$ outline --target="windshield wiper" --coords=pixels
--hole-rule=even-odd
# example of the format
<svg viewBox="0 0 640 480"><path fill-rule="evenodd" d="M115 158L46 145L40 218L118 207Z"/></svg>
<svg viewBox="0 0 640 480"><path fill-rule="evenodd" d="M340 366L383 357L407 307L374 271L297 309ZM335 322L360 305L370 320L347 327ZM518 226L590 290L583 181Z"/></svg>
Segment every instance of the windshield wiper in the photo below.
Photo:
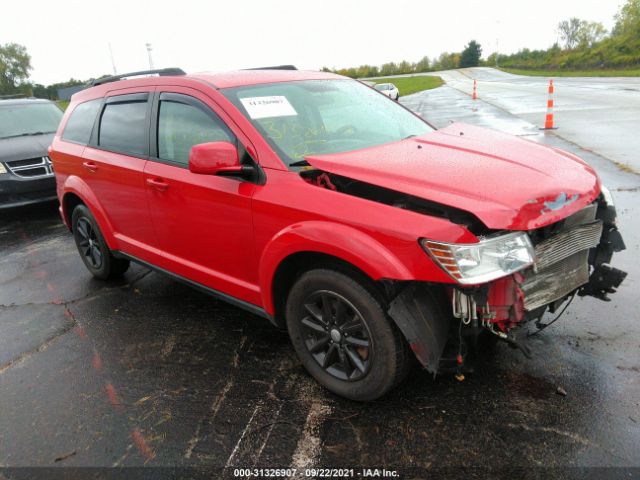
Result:
<svg viewBox="0 0 640 480"><path fill-rule="evenodd" d="M403 140L409 139L418 136L414 134L410 134L412 135L409 135L403 138Z"/></svg>
<svg viewBox="0 0 640 480"><path fill-rule="evenodd" d="M309 166L310 164L305 160L300 160L290 164L290 166L294 167L305 166Z"/></svg>

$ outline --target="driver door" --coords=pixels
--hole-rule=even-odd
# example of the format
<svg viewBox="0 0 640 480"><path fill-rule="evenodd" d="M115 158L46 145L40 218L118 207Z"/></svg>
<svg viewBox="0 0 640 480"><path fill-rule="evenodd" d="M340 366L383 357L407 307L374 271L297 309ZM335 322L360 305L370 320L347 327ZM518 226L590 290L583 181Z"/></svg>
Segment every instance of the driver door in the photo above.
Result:
<svg viewBox="0 0 640 480"><path fill-rule="evenodd" d="M159 265L176 274L210 288L255 304L260 303L257 281L257 272L253 241L251 210L251 198L255 187L253 183L235 178L191 173L188 166L189 151L193 145L207 142L224 141L237 145L237 137L213 109L213 102L201 93L188 88L172 87L171 91L160 91L156 94L152 116L152 136L151 155L144 171L146 191L154 228L162 251L157 260Z"/></svg>

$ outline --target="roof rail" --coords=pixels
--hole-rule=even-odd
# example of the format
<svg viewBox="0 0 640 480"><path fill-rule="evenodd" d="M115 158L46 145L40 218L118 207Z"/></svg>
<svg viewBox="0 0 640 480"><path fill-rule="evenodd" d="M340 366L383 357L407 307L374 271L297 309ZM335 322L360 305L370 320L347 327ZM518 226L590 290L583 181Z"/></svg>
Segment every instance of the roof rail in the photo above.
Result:
<svg viewBox="0 0 640 480"><path fill-rule="evenodd" d="M297 70L297 68L293 65L281 65L277 66L262 67L250 68L244 70Z"/></svg>
<svg viewBox="0 0 640 480"><path fill-rule="evenodd" d="M95 86L120 80L126 78L130 77L148 75L157 74L160 76L177 76L186 74L182 69L178 68L165 68L163 69L156 69L143 71L139 71L116 75L93 80L90 84L91 86Z"/></svg>

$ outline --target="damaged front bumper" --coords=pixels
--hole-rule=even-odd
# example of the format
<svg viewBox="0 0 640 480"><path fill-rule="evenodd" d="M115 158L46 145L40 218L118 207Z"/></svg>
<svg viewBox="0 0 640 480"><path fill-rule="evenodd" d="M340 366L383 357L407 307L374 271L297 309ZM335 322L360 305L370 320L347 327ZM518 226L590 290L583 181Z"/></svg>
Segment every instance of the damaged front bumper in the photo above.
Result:
<svg viewBox="0 0 640 480"><path fill-rule="evenodd" d="M443 310L433 298L433 286L416 282L408 286L391 302L389 313L408 340L419 361L429 372L436 373L442 370L444 351L453 345L461 354L469 350L463 343L473 342L482 331L487 331L521 349L528 355L528 349L517 342L509 333L515 327L528 320L540 319L547 310L554 313L569 297L589 295L608 302L608 295L615 292L627 274L609 265L614 253L626 249L617 227L615 206L602 194L598 200L571 216L557 223L529 233L535 249L536 260L534 266L488 283L469 287L458 285L446 289L446 297L450 306L448 312L440 314L437 309ZM464 355L456 354L457 363L464 361Z"/></svg>

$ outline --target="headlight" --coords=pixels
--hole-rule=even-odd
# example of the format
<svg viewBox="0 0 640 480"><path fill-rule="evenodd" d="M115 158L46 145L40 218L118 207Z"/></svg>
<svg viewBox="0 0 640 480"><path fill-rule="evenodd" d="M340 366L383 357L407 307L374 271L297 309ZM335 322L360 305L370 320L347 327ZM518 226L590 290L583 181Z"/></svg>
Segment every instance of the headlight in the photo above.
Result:
<svg viewBox="0 0 640 480"><path fill-rule="evenodd" d="M610 206L615 206L614 203L613 197L610 191L606 186L602 185L601 186L601 192L607 205Z"/></svg>
<svg viewBox="0 0 640 480"><path fill-rule="evenodd" d="M533 246L528 235L522 232L517 232L481 240L474 244L457 244L438 242L425 239L419 240L422 246L446 272L461 284L476 284L485 283L521 270L533 264L535 260L535 255Z"/></svg>
<svg viewBox="0 0 640 480"><path fill-rule="evenodd" d="M1 162L0 165L0 174L8 173L7 172L7 171L3 164Z"/></svg>

